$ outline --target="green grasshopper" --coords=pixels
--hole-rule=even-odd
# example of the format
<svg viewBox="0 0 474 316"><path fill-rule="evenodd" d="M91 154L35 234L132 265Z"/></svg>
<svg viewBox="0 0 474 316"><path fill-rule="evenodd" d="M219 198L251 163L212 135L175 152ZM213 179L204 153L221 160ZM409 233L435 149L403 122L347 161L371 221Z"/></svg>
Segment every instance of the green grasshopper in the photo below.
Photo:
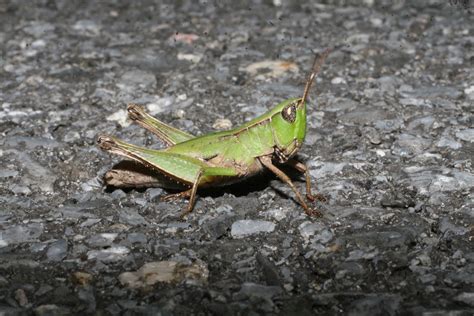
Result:
<svg viewBox="0 0 474 316"><path fill-rule="evenodd" d="M311 180L307 166L293 158L302 145L306 134L306 102L313 81L330 51L326 50L314 62L302 96L285 100L269 111L237 128L196 137L166 124L149 115L139 105L131 104L127 108L130 119L154 134L168 146L164 149L158 150L147 149L127 143L113 137L102 135L98 137L98 145L104 150L137 161L190 189L166 196L167 200L183 197L189 197L188 207L180 216L184 216L193 210L198 188L227 185L238 182L268 169L291 187L298 201L308 215L321 215L318 211L311 209L307 204L289 177L274 164L286 164L305 174L306 186L306 197L310 202L320 197L311 194Z"/></svg>

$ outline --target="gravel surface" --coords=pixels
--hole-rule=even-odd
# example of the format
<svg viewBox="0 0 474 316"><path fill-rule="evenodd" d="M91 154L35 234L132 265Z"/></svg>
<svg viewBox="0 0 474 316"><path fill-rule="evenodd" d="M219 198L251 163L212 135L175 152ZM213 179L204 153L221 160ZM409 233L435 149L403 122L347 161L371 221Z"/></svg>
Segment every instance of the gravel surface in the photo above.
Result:
<svg viewBox="0 0 474 316"><path fill-rule="evenodd" d="M161 4L151 1L72 1L66 0L6 1L0 2L0 315L128 314L199 315L267 314L434 315L471 315L474 311L474 178L472 160L474 153L474 20L470 1L326 1L320 5L293 1L171 1ZM102 175L121 159L101 151L96 145L97 133L113 134L132 143L157 148L163 146L154 136L126 120L126 103L143 104L151 114L195 136L241 124L289 97L300 97L314 54L335 46L311 93L307 137L299 157L308 163L314 183L329 200L316 206L325 214L322 218L309 218L295 201L291 189L270 175L262 175L246 183L200 193L194 212L183 221L178 217L186 202L159 202L167 191L156 187L132 190L104 189ZM295 183L303 190L302 177Z"/></svg>

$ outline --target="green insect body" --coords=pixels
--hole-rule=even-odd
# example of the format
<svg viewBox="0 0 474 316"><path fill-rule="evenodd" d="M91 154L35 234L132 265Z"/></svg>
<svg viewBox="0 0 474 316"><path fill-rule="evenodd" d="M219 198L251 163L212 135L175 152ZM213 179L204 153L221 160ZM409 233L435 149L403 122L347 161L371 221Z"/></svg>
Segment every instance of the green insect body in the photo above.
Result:
<svg viewBox="0 0 474 316"><path fill-rule="evenodd" d="M306 99L313 81L330 50L326 50L319 59L315 59L312 71L306 85L303 97L285 100L272 109L260 116L236 128L227 131L217 132L198 137L189 134L172 127L156 119L145 112L140 106L132 104L128 106L128 114L131 119L154 134L169 147L159 150L148 149L130 144L109 136L99 136L98 141L100 147L105 150L139 162L190 189L177 194L167 196L166 199L173 199L179 197L190 197L188 208L182 213L182 217L193 210L197 189L201 188L226 185L240 181L257 174L267 168L291 187L295 194L298 201L309 215L319 215L319 213L309 207L289 177L274 164L287 163L306 175L306 198L312 201L317 197L311 194L311 183L307 166L293 158L302 145L306 134Z"/></svg>

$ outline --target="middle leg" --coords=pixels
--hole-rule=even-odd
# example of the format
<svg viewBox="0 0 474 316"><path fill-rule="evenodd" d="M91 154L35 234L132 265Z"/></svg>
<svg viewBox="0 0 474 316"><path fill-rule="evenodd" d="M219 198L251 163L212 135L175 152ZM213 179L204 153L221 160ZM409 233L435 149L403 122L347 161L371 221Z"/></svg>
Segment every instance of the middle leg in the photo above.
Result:
<svg viewBox="0 0 474 316"><path fill-rule="evenodd" d="M161 198L162 201L174 201L178 199L185 198L189 198L191 195L192 189L189 189L178 193L172 194L168 194L162 197Z"/></svg>

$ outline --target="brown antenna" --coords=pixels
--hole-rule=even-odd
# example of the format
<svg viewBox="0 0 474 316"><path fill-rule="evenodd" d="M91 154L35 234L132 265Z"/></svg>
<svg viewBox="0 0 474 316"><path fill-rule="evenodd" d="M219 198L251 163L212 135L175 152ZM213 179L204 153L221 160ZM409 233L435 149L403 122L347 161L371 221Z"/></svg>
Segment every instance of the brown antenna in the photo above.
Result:
<svg viewBox="0 0 474 316"><path fill-rule="evenodd" d="M301 100L301 102L306 102L309 91L316 76L319 73L320 69L326 58L332 50L331 48L328 48L322 52L319 56L316 56L313 63L311 72L306 83L303 96Z"/></svg>

